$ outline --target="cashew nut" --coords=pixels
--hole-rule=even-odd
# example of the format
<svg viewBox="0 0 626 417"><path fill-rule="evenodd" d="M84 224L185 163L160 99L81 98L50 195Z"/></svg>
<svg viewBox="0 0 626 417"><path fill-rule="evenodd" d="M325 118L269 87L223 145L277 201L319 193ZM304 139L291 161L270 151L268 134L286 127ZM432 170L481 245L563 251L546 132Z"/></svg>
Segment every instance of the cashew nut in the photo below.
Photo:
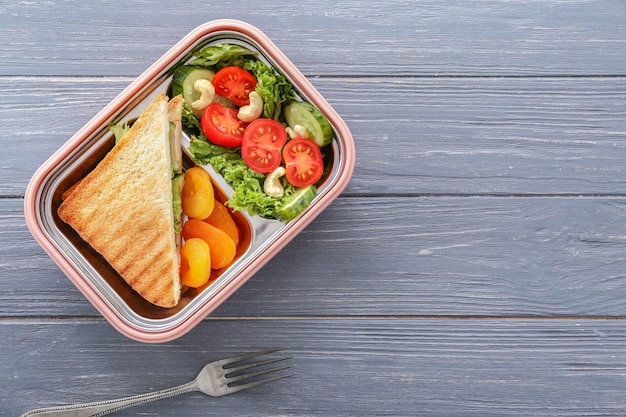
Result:
<svg viewBox="0 0 626 417"><path fill-rule="evenodd" d="M195 114L197 113L201 114L204 109L214 100L215 94L215 90L213 85L210 80L204 79L199 79L194 82L194 89L201 94L200 98L191 103L191 106Z"/></svg>
<svg viewBox="0 0 626 417"><path fill-rule="evenodd" d="M249 93L250 103L247 105L240 107L238 113L238 117L241 121L246 122L250 122L259 118L263 111L263 105L264 105L262 97L254 91Z"/></svg>
<svg viewBox="0 0 626 417"><path fill-rule="evenodd" d="M284 190L280 180L280 177L284 176L286 172L283 166L277 168L266 177L264 184L264 191L268 196L278 198L282 197L284 194Z"/></svg>
<svg viewBox="0 0 626 417"><path fill-rule="evenodd" d="M286 128L286 131L290 139L294 139L298 137L304 138L308 138L309 137L308 132L306 128L300 125L295 125L293 128L289 127Z"/></svg>

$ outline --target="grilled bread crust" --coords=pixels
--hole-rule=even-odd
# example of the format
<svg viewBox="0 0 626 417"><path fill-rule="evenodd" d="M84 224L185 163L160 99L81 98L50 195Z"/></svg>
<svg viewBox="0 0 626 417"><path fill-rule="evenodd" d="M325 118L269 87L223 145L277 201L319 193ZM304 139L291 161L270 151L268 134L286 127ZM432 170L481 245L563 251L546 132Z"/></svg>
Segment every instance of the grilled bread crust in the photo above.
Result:
<svg viewBox="0 0 626 417"><path fill-rule="evenodd" d="M93 170L76 185L59 207L58 212L60 218L67 223L112 266L133 289L149 302L161 307L172 307L178 304L180 298L179 257L173 222L172 194L167 97L162 94L156 97L132 126L130 130Z"/></svg>

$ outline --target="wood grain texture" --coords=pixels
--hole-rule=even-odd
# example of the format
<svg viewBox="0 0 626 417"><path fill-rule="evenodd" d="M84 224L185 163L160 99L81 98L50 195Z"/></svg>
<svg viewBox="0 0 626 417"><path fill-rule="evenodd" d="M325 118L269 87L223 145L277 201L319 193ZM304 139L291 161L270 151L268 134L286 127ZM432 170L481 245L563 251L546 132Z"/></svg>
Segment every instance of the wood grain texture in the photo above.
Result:
<svg viewBox="0 0 626 417"><path fill-rule="evenodd" d="M626 317L626 299L622 296L626 282L626 226L623 221L626 203L624 198L389 198L339 198L317 219L213 314L218 317L363 316L585 316ZM5 244L0 249L0 256L6 263L0 266L0 293L6 297L0 305L0 316L17 317L92 316L95 312L30 238L19 212L21 208L13 199L0 201L0 237Z"/></svg>
<svg viewBox="0 0 626 417"><path fill-rule="evenodd" d="M171 2L163 0L152 2L147 6L145 1L100 1L84 8L79 1L46 1L5 3L0 10L0 75L123 75L136 76L197 25L219 18L234 18L256 25L268 35L306 75L396 75L470 75L474 74L505 75L603 75L626 74L626 27L622 18L626 13L626 5L619 1L472 1L458 0L442 2L434 0L416 2L398 1L321 1L302 3L297 7L285 0L208 4L204 1L188 0L183 8L171 7Z"/></svg>
<svg viewBox="0 0 626 417"><path fill-rule="evenodd" d="M622 320L435 320L429 319L295 320L259 320L205 321L190 334L174 342L149 346L128 342L102 321L0 321L0 336L4 341L3 356L16 359L0 361L0 388L4 394L0 402L3 415L18 415L32 408L112 398L159 389L186 382L196 374L204 362L267 346L290 346L297 375L293 378L230 396L214 399L195 393L119 412L119 417L158 413L162 417L184 415L257 416L503 416L576 416L587 415L622 416L626 410L623 394L626 336Z"/></svg>
<svg viewBox="0 0 626 417"><path fill-rule="evenodd" d="M626 195L626 186L622 179L626 158L626 131L624 124L626 109L626 77L604 78L468 78L361 79L357 78L311 79L315 85L348 124L355 141L357 152L356 170L346 192L351 195L488 195L492 194L509 195ZM0 196L22 196L32 174L46 159L130 83L132 78L0 78L0 144L2 148L0 176L14 180L0 183Z"/></svg>
<svg viewBox="0 0 626 417"><path fill-rule="evenodd" d="M293 3L283 0L225 3L188 0L182 9L170 1L112 0L90 2L50 0L0 3L0 380L0 416L16 416L36 407L113 398L155 390L189 381L204 362L270 346L292 346L297 377L218 400L197 393L121 412L115 415L206 416L623 416L626 412L623 392L626 351L626 244L624 167L626 163L626 2L591 0L322 1ZM133 341L113 330L29 235L23 215L23 192L36 169L131 81L198 24L218 18L240 18L262 29L308 78L347 122L357 147L357 167L345 193L220 307L185 336L169 343L148 345Z"/></svg>

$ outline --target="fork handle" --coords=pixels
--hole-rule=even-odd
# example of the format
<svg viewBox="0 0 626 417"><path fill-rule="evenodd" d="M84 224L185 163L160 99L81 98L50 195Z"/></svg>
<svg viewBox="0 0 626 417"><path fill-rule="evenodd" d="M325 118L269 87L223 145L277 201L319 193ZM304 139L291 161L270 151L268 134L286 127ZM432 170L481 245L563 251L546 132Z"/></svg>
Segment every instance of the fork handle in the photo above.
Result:
<svg viewBox="0 0 626 417"><path fill-rule="evenodd" d="M166 398L189 392L198 390L197 382L195 380L188 383L167 389L118 399L80 404L68 405L37 409L24 413L21 417L95 417L101 416L134 406Z"/></svg>

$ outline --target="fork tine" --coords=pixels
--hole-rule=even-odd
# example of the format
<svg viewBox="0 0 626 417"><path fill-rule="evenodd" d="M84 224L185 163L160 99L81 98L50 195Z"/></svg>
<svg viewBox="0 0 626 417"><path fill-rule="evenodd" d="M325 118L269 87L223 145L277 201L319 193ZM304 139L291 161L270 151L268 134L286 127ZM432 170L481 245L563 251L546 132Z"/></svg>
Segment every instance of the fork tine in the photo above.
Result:
<svg viewBox="0 0 626 417"><path fill-rule="evenodd" d="M288 349L288 348L285 347L281 348L273 348L265 350L244 354L224 359L218 361L215 363L221 365L225 369L229 369L236 365L237 363L260 356L280 351Z"/></svg>
<svg viewBox="0 0 626 417"><path fill-rule="evenodd" d="M271 382L282 379L290 377L296 375L294 372L290 374L280 375L269 378L258 380L252 382L240 384L232 386L228 385L228 394L232 393L255 387Z"/></svg>
<svg viewBox="0 0 626 417"><path fill-rule="evenodd" d="M293 367L293 365L288 365L284 366L265 369L254 372L241 374L233 376L232 377L227 375L226 376L229 386L234 386L237 382L247 380L263 375L270 373L277 372L283 370L288 369Z"/></svg>
<svg viewBox="0 0 626 417"><path fill-rule="evenodd" d="M256 352L248 353L212 362L206 365L203 371L207 369L206 373L200 373L197 379L203 379L200 383L200 390L206 394L217 397L240 391L285 378L295 375L295 373L289 374L284 374L271 377L261 377L264 375L284 370L292 367L293 365L260 368L252 372L246 372L247 369L258 367L286 360L293 358L290 356L276 357L267 359L257 360L252 360L253 358L288 349L289 348L273 348Z"/></svg>
<svg viewBox="0 0 626 417"><path fill-rule="evenodd" d="M274 358L256 362L246 363L240 365L234 366L228 366L230 367L223 366L222 369L229 372L225 375L227 377L243 370L255 367L259 367L265 365L282 361L294 358L291 356L283 356L285 357Z"/></svg>

